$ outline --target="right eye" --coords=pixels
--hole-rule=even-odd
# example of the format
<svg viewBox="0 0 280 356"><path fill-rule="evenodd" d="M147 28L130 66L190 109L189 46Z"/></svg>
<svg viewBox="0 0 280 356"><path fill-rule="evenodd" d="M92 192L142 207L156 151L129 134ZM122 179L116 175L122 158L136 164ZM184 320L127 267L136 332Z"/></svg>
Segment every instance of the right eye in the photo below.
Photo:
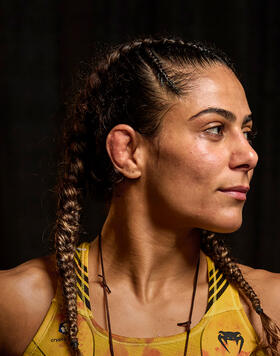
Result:
<svg viewBox="0 0 280 356"><path fill-rule="evenodd" d="M218 136L222 136L223 132L223 126L221 125L217 125L219 126L214 126L207 129L204 131L212 135Z"/></svg>

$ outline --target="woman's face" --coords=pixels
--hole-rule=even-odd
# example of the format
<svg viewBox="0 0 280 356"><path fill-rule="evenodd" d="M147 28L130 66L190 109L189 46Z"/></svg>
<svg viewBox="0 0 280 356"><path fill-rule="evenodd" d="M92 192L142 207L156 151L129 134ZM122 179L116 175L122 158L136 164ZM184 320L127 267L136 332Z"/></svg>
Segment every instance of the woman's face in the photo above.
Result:
<svg viewBox="0 0 280 356"><path fill-rule="evenodd" d="M257 163L258 157L248 140L252 127L251 112L242 86L234 74L227 68L219 64L215 64L199 71L198 79L193 82L193 89L186 97L176 100L164 117L159 135L159 154L155 145L149 148L149 158L146 162L144 178L149 205L153 218L163 221L167 224L179 228L201 228L217 232L231 232L239 228L242 222L242 211L254 169Z"/></svg>

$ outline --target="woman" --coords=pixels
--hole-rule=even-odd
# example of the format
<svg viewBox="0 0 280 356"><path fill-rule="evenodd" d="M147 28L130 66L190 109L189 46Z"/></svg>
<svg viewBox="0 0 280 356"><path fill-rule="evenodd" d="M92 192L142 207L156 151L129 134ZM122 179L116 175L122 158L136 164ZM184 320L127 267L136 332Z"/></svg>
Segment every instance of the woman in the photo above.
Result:
<svg viewBox="0 0 280 356"><path fill-rule="evenodd" d="M252 118L245 94L232 65L225 55L214 49L197 43L186 43L181 40L148 38L119 46L99 61L75 98L64 134L65 142L64 167L58 187L58 209L56 227L54 232L57 266L60 276L58 284L53 257L30 261L10 271L1 272L1 339L2 355L68 355L73 354L94 355L248 355L253 353L277 355L280 351L279 330L275 322L280 322L279 292L280 275L234 264L221 238L215 234L228 233L238 229L242 221L242 211L258 156L250 145L252 136ZM107 218L98 237L91 243L78 245L79 223L83 198L92 187L99 194L103 193L109 206Z"/></svg>

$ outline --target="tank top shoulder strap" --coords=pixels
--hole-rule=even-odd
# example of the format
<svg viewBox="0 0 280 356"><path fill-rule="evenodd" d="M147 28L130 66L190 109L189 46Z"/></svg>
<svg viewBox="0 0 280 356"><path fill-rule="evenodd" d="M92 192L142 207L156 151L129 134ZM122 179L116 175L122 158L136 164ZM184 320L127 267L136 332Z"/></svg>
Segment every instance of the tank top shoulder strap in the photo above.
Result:
<svg viewBox="0 0 280 356"><path fill-rule="evenodd" d="M208 300L206 312L212 315L231 310L238 310L243 309L242 305L240 301L239 294L238 290L231 284L228 281L222 272L215 265L211 258L207 257L208 271Z"/></svg>
<svg viewBox="0 0 280 356"><path fill-rule="evenodd" d="M74 258L75 262L75 268L77 279L77 302L78 312L83 315L88 317L92 317L90 301L89 290L88 267L88 259L90 243L84 242L77 247Z"/></svg>
<svg viewBox="0 0 280 356"><path fill-rule="evenodd" d="M58 281L55 295L51 302L50 307L39 329L26 349L23 356L28 356L47 355L58 356L70 355L71 352L67 341L68 326L65 317L63 309L63 299L62 286L59 278ZM77 300L78 314L81 314L77 318L81 321L83 317L91 318L91 313L89 297L88 262L89 243L82 243L76 250L74 258L75 262L75 270L77 278ZM81 324L79 328L83 328Z"/></svg>
<svg viewBox="0 0 280 356"><path fill-rule="evenodd" d="M62 319L61 321L63 301L62 288L60 280L58 278L57 282L56 291L49 308L47 313L44 318L39 328L30 343L27 347L22 356L35 356L45 354L42 350L48 342L55 343L57 340L60 341L62 340L61 336L65 333L63 331L66 324Z"/></svg>

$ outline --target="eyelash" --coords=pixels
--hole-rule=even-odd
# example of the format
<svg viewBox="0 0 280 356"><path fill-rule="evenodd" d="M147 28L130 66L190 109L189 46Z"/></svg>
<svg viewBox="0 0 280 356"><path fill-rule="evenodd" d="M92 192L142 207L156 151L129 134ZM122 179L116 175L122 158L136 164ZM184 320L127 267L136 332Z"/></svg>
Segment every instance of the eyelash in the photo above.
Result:
<svg viewBox="0 0 280 356"><path fill-rule="evenodd" d="M252 143L256 136L257 135L257 131L253 129L249 130L251 131L245 131L244 134L247 134L247 139L250 144ZM222 131L224 130L224 126L222 125L216 125L218 126L214 126L207 129L205 131L211 135L216 136L223 136L223 134L221 133L214 133L209 130L217 129L221 129Z"/></svg>

